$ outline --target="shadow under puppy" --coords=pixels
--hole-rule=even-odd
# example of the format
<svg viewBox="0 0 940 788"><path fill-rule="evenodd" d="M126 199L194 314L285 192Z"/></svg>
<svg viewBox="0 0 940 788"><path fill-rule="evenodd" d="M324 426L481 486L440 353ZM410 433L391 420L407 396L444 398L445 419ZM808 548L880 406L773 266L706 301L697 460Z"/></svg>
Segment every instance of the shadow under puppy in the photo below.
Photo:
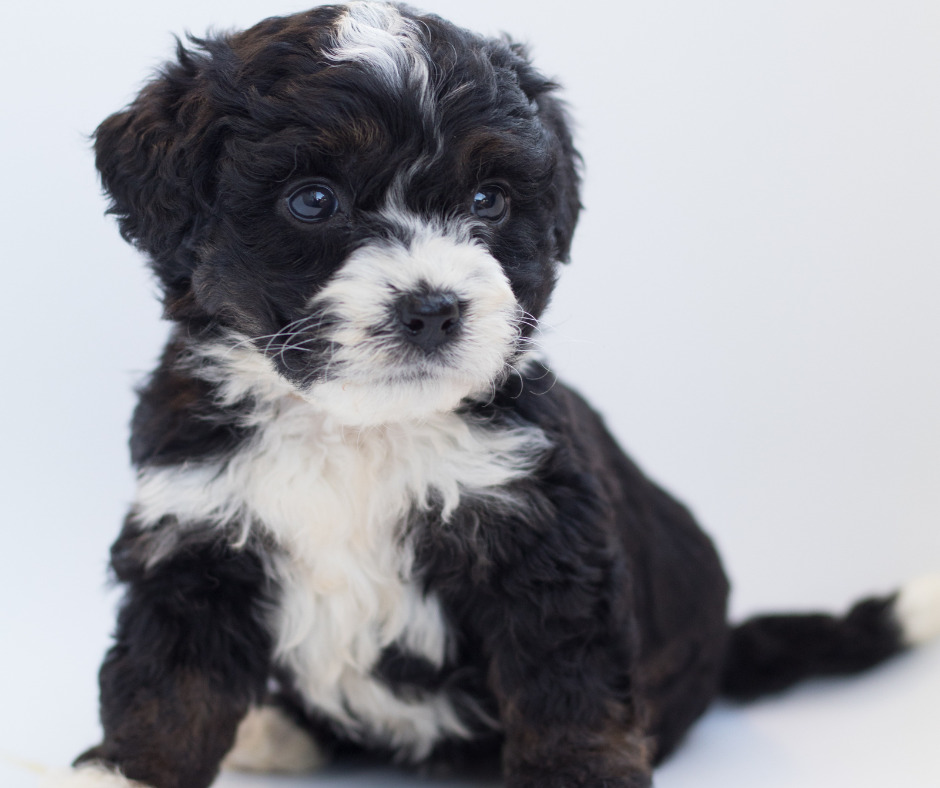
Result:
<svg viewBox="0 0 940 788"><path fill-rule="evenodd" d="M933 634L940 624L940 589L935 579L907 586L898 596L861 602L846 616L761 617L733 630L726 622L727 583L712 545L683 507L646 478L612 440L595 412L530 354L530 339L568 253L579 209L577 157L554 86L531 66L522 48L505 39L487 39L398 5L352 3L264 21L245 32L192 41L126 109L107 119L96 132L97 164L124 236L150 257L173 329L159 366L141 389L130 443L139 481L135 502L112 552L113 574L126 588L115 637L100 674L104 742L81 756L60 785L202 788L212 782L224 757L241 768L299 770L316 766L330 750L356 746L415 763L465 748L499 751L509 786L648 786L653 764L667 755L717 694L750 697L809 675L857 671Z"/></svg>

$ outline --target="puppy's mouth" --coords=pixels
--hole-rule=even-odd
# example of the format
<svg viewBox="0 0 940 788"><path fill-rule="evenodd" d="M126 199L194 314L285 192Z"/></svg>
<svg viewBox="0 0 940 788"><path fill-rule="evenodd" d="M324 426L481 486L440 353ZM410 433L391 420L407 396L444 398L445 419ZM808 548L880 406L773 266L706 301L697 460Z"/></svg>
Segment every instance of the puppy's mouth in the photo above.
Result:
<svg viewBox="0 0 940 788"><path fill-rule="evenodd" d="M479 244L430 234L407 245L369 245L356 250L309 304L310 317L286 347L301 350L306 373L298 387L301 396L350 424L370 424L419 418L458 407L465 399L492 395L519 352L523 314L500 264Z"/></svg>

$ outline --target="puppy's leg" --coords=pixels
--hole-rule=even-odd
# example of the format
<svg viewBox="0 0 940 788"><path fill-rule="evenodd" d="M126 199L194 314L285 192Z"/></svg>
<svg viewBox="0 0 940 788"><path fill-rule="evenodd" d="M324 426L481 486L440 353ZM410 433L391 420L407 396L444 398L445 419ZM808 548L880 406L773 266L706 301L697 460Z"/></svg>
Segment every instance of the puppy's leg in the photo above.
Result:
<svg viewBox="0 0 940 788"><path fill-rule="evenodd" d="M546 648L543 631L539 649L526 642L523 625L514 622L512 635L493 656L492 679L497 692L505 734L504 767L509 788L644 788L650 785L653 753L646 738L642 715L630 692L626 663L619 666L620 680L613 677L618 672L599 643L556 640L555 646Z"/></svg>
<svg viewBox="0 0 940 788"><path fill-rule="evenodd" d="M265 577L260 559L247 548L237 551L219 544L192 545L151 568L134 557L133 536L124 535L113 551L113 568L128 588L118 621L115 644L109 652L100 673L103 743L79 757L75 774L89 780L88 785L119 786L124 779L155 788L205 788L215 779L221 760L234 742L237 726L251 703L263 697L270 658L270 637L261 620L260 608L265 592Z"/></svg>
<svg viewBox="0 0 940 788"><path fill-rule="evenodd" d="M583 527L569 530L562 524L553 534L548 527L531 542L521 546L511 562L494 568L485 591L478 588L465 610L489 662L489 683L496 695L505 736L503 765L509 788L643 788L650 785L653 753L647 742L645 720L632 675L638 649L627 596L628 584L614 550L602 544L585 544Z"/></svg>

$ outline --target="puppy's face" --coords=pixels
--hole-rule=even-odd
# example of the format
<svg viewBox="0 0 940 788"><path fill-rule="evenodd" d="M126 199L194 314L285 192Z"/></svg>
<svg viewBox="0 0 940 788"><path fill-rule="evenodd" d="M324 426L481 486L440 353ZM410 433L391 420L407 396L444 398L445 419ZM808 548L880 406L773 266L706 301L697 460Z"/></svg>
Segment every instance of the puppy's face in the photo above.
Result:
<svg viewBox="0 0 940 788"><path fill-rule="evenodd" d="M106 120L96 134L97 163L125 236L149 253L164 289L168 316L187 325L189 335L243 342L262 355L295 392L353 424L427 415L492 391L518 357L528 333L548 302L558 261L566 259L578 210L575 153L552 87L509 42L483 39L437 19L387 4L354 3L268 20L243 33L199 42L194 52L184 50L127 110Z"/></svg>

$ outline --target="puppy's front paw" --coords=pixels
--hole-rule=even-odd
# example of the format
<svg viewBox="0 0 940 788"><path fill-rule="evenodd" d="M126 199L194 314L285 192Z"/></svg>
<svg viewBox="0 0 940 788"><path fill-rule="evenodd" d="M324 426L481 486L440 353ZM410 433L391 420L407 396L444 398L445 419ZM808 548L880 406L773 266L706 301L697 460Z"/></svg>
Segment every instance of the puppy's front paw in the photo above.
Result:
<svg viewBox="0 0 940 788"><path fill-rule="evenodd" d="M299 727L281 710L273 706L264 706L251 710L238 728L235 744L223 762L223 768L246 772L270 772L288 774L303 774L320 768L327 762L327 756L310 735Z"/></svg>
<svg viewBox="0 0 940 788"><path fill-rule="evenodd" d="M128 779L117 771L98 763L87 763L68 770L59 770L51 773L43 778L39 788L150 788L144 784Z"/></svg>

